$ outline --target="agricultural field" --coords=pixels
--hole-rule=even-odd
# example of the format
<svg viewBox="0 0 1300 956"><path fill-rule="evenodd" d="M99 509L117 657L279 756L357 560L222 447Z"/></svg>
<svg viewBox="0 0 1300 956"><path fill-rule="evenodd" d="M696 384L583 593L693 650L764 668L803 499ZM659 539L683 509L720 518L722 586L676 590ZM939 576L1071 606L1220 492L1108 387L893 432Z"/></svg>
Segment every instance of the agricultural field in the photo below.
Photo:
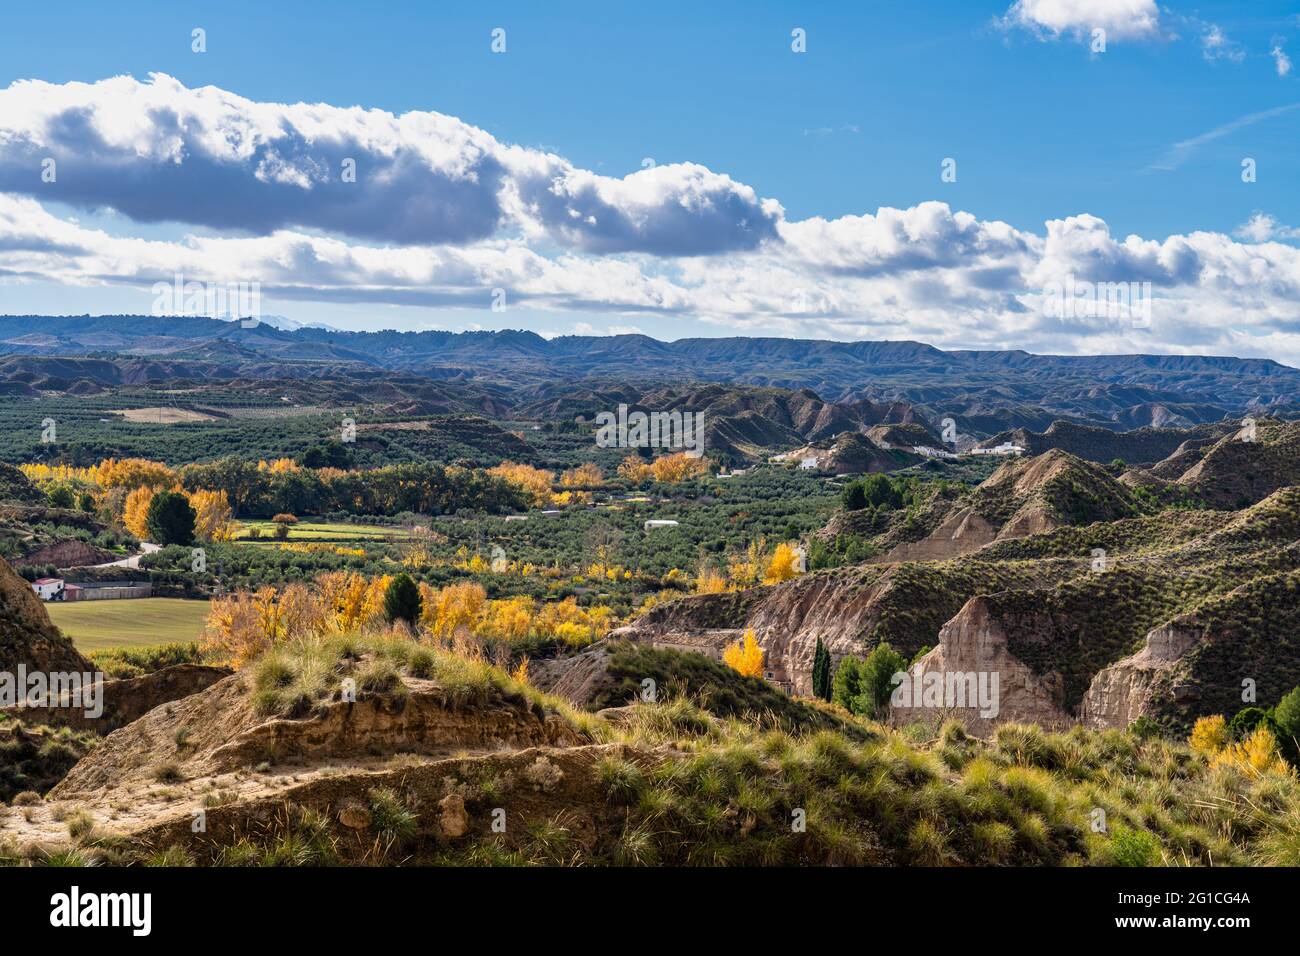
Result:
<svg viewBox="0 0 1300 956"><path fill-rule="evenodd" d="M209 609L208 601L165 598L106 600L64 603L52 601L46 605L51 621L63 631L83 654L112 649L197 641L204 627Z"/></svg>
<svg viewBox="0 0 1300 956"><path fill-rule="evenodd" d="M302 520L290 527L287 541L372 542L401 541L411 539L412 533L399 527L340 522ZM278 528L274 522L267 520L248 520L243 523L236 540L242 541L274 539Z"/></svg>

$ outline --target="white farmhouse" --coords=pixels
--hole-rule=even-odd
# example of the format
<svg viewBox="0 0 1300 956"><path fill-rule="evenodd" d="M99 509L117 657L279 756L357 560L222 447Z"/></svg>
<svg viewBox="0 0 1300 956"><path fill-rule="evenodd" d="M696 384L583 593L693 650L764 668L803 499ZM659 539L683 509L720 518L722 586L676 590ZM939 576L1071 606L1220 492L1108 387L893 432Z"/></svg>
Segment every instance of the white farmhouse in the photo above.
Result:
<svg viewBox="0 0 1300 956"><path fill-rule="evenodd" d="M64 590L64 580L57 578L40 578L32 583L33 590L42 601L57 600Z"/></svg>
<svg viewBox="0 0 1300 956"><path fill-rule="evenodd" d="M1011 442L1005 442L991 448L977 448L971 449L971 454L982 455L997 455L1001 456L1010 455L1020 455L1024 453L1025 448Z"/></svg>

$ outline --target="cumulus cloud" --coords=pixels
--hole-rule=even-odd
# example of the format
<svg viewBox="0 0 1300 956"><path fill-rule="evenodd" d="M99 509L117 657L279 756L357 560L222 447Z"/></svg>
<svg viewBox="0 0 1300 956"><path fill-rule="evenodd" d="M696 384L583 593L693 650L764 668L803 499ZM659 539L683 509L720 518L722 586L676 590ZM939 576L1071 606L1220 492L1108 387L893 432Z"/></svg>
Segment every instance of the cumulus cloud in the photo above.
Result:
<svg viewBox="0 0 1300 956"><path fill-rule="evenodd" d="M1262 212L1256 211L1247 222L1243 224L1234 231L1234 235L1249 242L1260 243L1272 240L1293 240L1300 239L1300 229L1289 227L1280 223L1271 215Z"/></svg>
<svg viewBox="0 0 1300 956"><path fill-rule="evenodd" d="M171 222L264 235L283 228L298 227L399 244L475 242L509 231L546 236L564 245L596 252L649 252L662 255L708 254L755 246L774 235L781 207L728 177L694 165L656 167L618 179L579 169L554 154L502 144L489 134L452 117L432 112L393 113L320 104L258 103L214 87L190 89L169 76L153 73L145 83L124 75L94 83L17 82L0 92L0 189L90 208L109 207L141 222ZM55 160L56 181L41 181L43 160Z"/></svg>
<svg viewBox="0 0 1300 956"><path fill-rule="evenodd" d="M0 283L36 280L81 286L128 286L143 292L177 277L216 284L257 281L270 299L489 309L499 288L509 304L570 314L570 320L631 333L644 325L636 316L680 317L750 333L847 338L912 338L940 345L1064 352L1199 351L1300 359L1295 303L1300 296L1300 250L1284 242L1297 234L1261 212L1230 236L1206 231L1160 238L1113 235L1103 219L1079 212L1030 231L932 202L847 216L789 221L779 203L724 175L691 163L654 167L617 179L579 169L552 153L505 144L449 116L255 103L213 88L190 90L163 76L144 83L121 78L97 84L20 84L0 93ZM1062 317L1044 307L1045 291L1065 282L1150 284L1153 306L1149 327L1104 314ZM111 207L130 220L191 222L194 231L149 230L150 239L124 234L118 216L103 216L94 229L43 205L55 199L77 208ZM337 161L356 154L359 191L349 195L333 176ZM1197 145L1291 106L1243 118L1181 145L1180 157ZM40 156L58 159L58 183L40 184ZM368 202L393 214L388 222Z"/></svg>
<svg viewBox="0 0 1300 956"><path fill-rule="evenodd" d="M1063 35L1079 38L1089 38L1094 29L1104 29L1107 41L1153 39L1160 35L1160 12L1155 0L1017 0L1001 20L1002 26L1024 28L1043 38L1057 38Z"/></svg>

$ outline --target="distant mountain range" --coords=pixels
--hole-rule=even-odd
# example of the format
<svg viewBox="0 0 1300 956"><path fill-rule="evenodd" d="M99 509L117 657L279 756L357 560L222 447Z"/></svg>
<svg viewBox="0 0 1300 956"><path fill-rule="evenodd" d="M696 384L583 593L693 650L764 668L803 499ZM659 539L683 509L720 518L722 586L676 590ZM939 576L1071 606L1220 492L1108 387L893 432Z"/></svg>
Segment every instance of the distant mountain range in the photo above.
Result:
<svg viewBox="0 0 1300 956"><path fill-rule="evenodd" d="M210 381L227 379L392 381L394 375L469 387L480 409L485 397L516 393L515 400L541 398L558 383L586 382L602 391L611 385L721 382L811 391L830 403L908 404L931 423L950 417L974 433L989 435L1017 428L1043 431L1059 418L1119 431L1137 428L1183 428L1251 413L1287 417L1300 416L1300 370L1264 359L1167 355L1049 356L1017 351L944 351L916 342L841 342L771 338L703 338L663 342L643 335L542 337L531 332L348 332L319 327L281 328L265 322L253 328L205 317L97 316L0 316L0 355L11 356L0 368L0 382L38 384L43 380L108 385L176 380Z"/></svg>

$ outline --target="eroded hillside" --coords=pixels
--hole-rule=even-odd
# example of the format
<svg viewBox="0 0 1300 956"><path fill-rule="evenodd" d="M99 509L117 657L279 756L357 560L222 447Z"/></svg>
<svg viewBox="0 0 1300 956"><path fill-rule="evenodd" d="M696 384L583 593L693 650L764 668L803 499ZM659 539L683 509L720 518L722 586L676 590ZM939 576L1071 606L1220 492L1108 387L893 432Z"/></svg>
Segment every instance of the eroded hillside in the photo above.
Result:
<svg viewBox="0 0 1300 956"><path fill-rule="evenodd" d="M979 730L1010 720L1122 727L1143 714L1183 729L1198 715L1223 711L1248 677L1256 683L1261 702L1272 703L1300 681L1300 654L1291 636L1288 606L1300 564L1300 486L1296 485L1295 424L1267 423L1250 442L1226 438L1208 445L1181 483L1199 495L1223 500L1214 488L1273 490L1240 510L1162 506L1150 489L1117 480L1103 468L1057 450L1007 463L969 494L936 493L876 538L877 559L745 592L698 596L653 609L617 635L658 646L691 648L715 655L752 627L766 651L770 676L810 695L814 652L820 639L836 661L888 642L908 659L929 648L917 665L926 670L998 671L1003 677L1001 713L991 722L974 713L960 714ZM837 517L834 534L852 525Z"/></svg>

